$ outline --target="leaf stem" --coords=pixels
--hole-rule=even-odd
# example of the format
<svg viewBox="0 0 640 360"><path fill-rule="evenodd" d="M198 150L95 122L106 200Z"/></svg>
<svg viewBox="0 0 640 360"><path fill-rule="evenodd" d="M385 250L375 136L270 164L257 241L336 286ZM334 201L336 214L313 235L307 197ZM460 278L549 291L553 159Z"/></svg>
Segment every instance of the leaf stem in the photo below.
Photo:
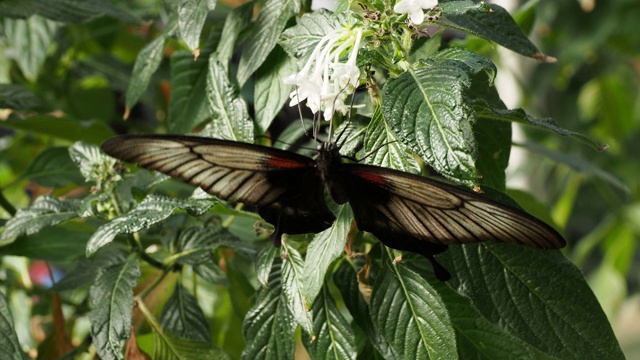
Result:
<svg viewBox="0 0 640 360"><path fill-rule="evenodd" d="M152 291L156 288L163 279L167 276L168 272L169 271L163 271L161 276L159 276L154 280L152 284L151 284L139 293L136 297L139 297L141 302L151 291Z"/></svg>
<svg viewBox="0 0 640 360"><path fill-rule="evenodd" d="M15 207L7 200L2 191L2 189L0 189L0 206L6 210L12 217L15 215L16 211Z"/></svg>

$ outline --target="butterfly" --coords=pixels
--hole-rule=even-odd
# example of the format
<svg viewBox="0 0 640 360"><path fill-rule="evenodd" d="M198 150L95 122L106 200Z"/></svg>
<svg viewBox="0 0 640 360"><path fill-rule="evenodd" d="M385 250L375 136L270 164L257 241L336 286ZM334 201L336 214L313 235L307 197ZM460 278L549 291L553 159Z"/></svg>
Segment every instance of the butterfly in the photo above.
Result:
<svg viewBox="0 0 640 360"><path fill-rule="evenodd" d="M194 136L166 135L122 135L110 139L102 144L102 150L115 158L177 178L221 199L257 207L258 214L275 228L270 238L275 246L280 246L282 234L318 233L330 227L336 218L325 202L324 189L339 204L350 203L358 229L372 234L388 247L422 254L430 261L439 280L448 280L451 275L433 256L447 250L448 245L475 243L486 241L527 245L542 249L556 249L565 246L564 238L550 226L525 212L490 199L474 192L422 176L382 167L355 163L344 162L335 142L320 143L316 160L293 152L252 144Z"/></svg>

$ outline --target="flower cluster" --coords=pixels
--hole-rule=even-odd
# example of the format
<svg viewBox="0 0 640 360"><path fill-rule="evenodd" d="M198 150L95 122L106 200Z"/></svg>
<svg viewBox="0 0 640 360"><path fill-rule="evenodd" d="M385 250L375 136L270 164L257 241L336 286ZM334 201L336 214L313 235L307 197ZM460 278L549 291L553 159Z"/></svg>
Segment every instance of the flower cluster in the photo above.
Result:
<svg viewBox="0 0 640 360"><path fill-rule="evenodd" d="M362 28L339 28L324 36L318 43L307 61L300 71L284 79L284 84L292 84L297 87L290 95L291 99L290 106L294 106L305 100L314 114L323 110L323 115L326 120L330 119L336 110L345 114L349 109L345 101L358 85L360 75L360 71L356 64L357 55L360 48L363 33ZM341 58L348 54L346 62L341 62Z"/></svg>
<svg viewBox="0 0 640 360"><path fill-rule="evenodd" d="M304 65L299 71L284 79L285 84L295 85L295 89L290 95L290 106L294 106L304 101L314 114L322 110L324 119L329 120L336 111L346 113L349 109L349 105L344 102L351 95L359 83L361 73L356 64L356 60L363 41L368 36L363 34L371 34L371 30L364 30L366 25L353 18L353 23L348 26L341 26L322 37L315 47ZM400 0L394 7L395 12L401 14L407 14L411 23L415 25L421 24L425 18L424 9L432 9L438 5L438 0Z"/></svg>

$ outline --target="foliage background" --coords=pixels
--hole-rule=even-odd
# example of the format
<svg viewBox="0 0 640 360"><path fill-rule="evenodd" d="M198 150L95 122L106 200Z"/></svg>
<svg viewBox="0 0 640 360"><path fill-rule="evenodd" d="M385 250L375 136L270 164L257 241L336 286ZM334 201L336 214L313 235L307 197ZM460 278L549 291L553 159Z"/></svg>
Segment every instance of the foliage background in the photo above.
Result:
<svg viewBox="0 0 640 360"><path fill-rule="evenodd" d="M640 8L634 0L586 1L563 0L552 2L530 1L522 4L513 12L522 27L529 30L542 51L558 58L558 63L541 65L519 58L477 39L457 40L494 60L500 67L499 74L513 73L520 103L536 115L553 116L566 128L581 132L607 143L610 147L605 153L597 153L579 143L525 128L523 138L516 140L523 149L523 160L514 171L516 178L537 180L518 183L554 205L553 220L566 226L569 244L567 256L583 269L613 326L628 358L640 357L638 353L640 335L637 244L640 223L638 141L640 137L640 94L638 90L640 41L635 34ZM57 156L76 140L98 144L115 132L107 124L118 130L127 125L141 132L152 132L166 116L168 70L164 65L129 117L136 122L124 124L120 118L125 110L125 94L135 58L142 47L157 36L156 28L141 26L124 26L122 13L98 17L86 23L62 27L43 18L30 20L40 36L29 37L19 33L25 30L5 19L3 23L4 42L0 44L0 83L19 83L39 95L37 99L29 96L7 98L25 108L63 108L64 114L39 115L28 127L11 120L1 123L0 186L7 202L0 217L8 219L7 209L24 207L41 194L56 188L54 195L72 197L83 180L79 174L73 175L74 164ZM4 286L24 288L24 292L14 291L10 303L18 336L30 346L37 345L29 327L35 322L37 327L49 324L50 303L33 300L32 295L45 292L40 285L47 282L46 268L40 260L56 261L61 269L72 264L60 260L83 256L85 240L63 229L59 233L49 232L46 239L53 245L45 252L23 247L18 251L9 247L1 248ZM71 237L78 241L77 253L55 250L55 239ZM128 6L142 14L162 14L162 5L134 2ZM210 23L220 21L228 9L219 3ZM29 42L9 45L8 39L31 38ZM546 146L541 148L526 140L533 139ZM238 341L230 337L218 343ZM14 107L14 102L0 107ZM236 334L240 329L226 329ZM73 331L81 331L82 323Z"/></svg>

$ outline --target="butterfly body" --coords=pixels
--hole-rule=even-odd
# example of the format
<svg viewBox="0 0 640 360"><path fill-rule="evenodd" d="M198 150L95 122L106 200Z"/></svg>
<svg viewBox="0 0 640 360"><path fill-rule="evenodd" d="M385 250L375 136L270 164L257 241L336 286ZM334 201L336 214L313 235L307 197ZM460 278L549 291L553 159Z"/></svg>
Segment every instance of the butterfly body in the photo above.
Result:
<svg viewBox="0 0 640 360"><path fill-rule="evenodd" d="M350 203L358 229L370 232L386 245L396 249L415 252L423 255L432 262L437 278L447 280L450 274L434 260L434 255L445 251L448 245L489 241L522 244L544 249L554 249L564 246L564 239L551 227L523 211L502 204L465 189L413 174L376 166L344 162L335 143L327 142L320 144L316 160L291 152L257 145L192 136L164 135L124 135L107 140L101 147L106 153L119 159L178 178L224 200L240 202L257 207L259 215L276 228L270 237L275 246L279 246L282 234L299 234L320 232L330 227L336 218L325 203L324 190L339 204Z"/></svg>

